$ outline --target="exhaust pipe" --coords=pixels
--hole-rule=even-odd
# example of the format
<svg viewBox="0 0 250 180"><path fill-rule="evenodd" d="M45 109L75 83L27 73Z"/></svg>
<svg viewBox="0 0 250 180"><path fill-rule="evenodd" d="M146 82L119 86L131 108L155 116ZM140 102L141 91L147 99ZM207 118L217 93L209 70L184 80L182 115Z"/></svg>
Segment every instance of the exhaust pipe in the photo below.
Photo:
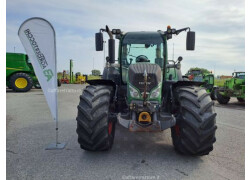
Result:
<svg viewBox="0 0 250 180"><path fill-rule="evenodd" d="M107 25L106 26L106 31L108 34L110 38L108 41L109 51L108 50L109 54L109 58L108 62L111 63L115 63L115 41L113 37L112 33Z"/></svg>

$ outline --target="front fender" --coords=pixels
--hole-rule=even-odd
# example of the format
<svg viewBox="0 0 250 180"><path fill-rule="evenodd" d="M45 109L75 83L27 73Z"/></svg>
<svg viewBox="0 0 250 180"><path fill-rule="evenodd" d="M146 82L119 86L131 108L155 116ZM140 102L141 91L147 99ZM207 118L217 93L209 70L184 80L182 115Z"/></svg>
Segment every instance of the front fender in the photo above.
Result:
<svg viewBox="0 0 250 180"><path fill-rule="evenodd" d="M112 86L115 90L116 88L116 83L114 81L110 80L101 79L98 79L94 80L87 80L86 82L91 85L105 85Z"/></svg>

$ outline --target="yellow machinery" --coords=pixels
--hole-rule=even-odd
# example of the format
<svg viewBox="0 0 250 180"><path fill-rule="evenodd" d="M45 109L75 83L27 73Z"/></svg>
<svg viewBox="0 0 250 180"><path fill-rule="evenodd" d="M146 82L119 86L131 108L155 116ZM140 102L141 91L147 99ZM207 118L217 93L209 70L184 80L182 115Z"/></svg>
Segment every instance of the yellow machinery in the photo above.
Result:
<svg viewBox="0 0 250 180"><path fill-rule="evenodd" d="M76 84L85 84L87 80L87 75L82 75L78 73L76 73L75 85Z"/></svg>

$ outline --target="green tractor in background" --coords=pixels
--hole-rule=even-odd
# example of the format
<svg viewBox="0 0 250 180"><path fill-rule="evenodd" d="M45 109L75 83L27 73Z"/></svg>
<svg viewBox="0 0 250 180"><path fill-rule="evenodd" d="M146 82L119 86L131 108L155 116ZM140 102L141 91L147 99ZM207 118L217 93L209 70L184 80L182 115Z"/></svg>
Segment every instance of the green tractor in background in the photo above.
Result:
<svg viewBox="0 0 250 180"><path fill-rule="evenodd" d="M218 88L216 91L217 101L221 104L226 104L230 101L230 97L235 97L237 98L239 102L245 102L245 72L235 72L233 73L232 74L232 78L226 80L223 87Z"/></svg>
<svg viewBox="0 0 250 180"><path fill-rule="evenodd" d="M6 53L6 84L8 88L12 89L17 92L26 92L30 90L31 89L33 85L37 88L41 87L40 86L37 78L34 71L33 67L26 54L16 53Z"/></svg>
<svg viewBox="0 0 250 180"><path fill-rule="evenodd" d="M171 128L172 141L176 151L186 155L206 155L213 150L213 145L215 141L216 121L216 114L214 111L214 103L211 99L205 88L201 87L201 82L188 81L182 76L181 69L182 56L176 61L168 60L167 41L172 38L172 35L177 35L183 31L189 30L187 33L186 50L194 50L195 40L195 32L190 31L190 27L177 30L168 26L167 31L145 32L129 32L125 33L118 29L110 30L107 25L105 29L100 29L100 33L96 33L96 51L103 51L103 32L107 32L109 36L108 44L109 48L109 56L106 58L107 62L103 72L102 80L87 80L88 85L83 91L78 107L77 122L77 127L78 141L82 149L89 151L101 151L111 149L114 139L116 122L133 132L138 131L148 132L151 131L161 131ZM113 34L119 41L118 61L115 60L115 40Z"/></svg>
<svg viewBox="0 0 250 180"><path fill-rule="evenodd" d="M25 92L29 91L32 87L33 86L38 89L42 88L41 87L38 80L36 76L32 65L27 55L26 54L18 53L6 53L6 86L14 91L19 92ZM62 86L59 80L58 81L58 86Z"/></svg>
<svg viewBox="0 0 250 180"><path fill-rule="evenodd" d="M215 93L217 88L218 87L214 85L215 80L214 75L215 74L209 73L204 73L200 70L198 69L194 69L190 71L188 71L188 73L186 75L190 81L200 82L204 82L204 84L202 86L203 88L204 86L209 94L210 92L210 96L212 100L216 100L216 93Z"/></svg>

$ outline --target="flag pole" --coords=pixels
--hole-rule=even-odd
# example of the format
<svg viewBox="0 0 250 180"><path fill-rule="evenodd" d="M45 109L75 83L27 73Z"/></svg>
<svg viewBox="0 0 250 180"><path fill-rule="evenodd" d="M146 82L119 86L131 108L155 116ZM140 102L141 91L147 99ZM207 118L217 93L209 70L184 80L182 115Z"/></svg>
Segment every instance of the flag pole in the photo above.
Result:
<svg viewBox="0 0 250 180"><path fill-rule="evenodd" d="M59 143L58 138L59 129L58 128L58 90L57 69L57 61L56 44L56 36L55 31L53 27L52 25L52 27L54 34L55 42L54 40L55 44L54 42L55 56L55 82L53 82L57 85L55 86L56 88L56 99L55 97L56 105L56 116L55 121L57 122L55 122L56 138L56 142L49 145L46 149L47 150L60 150L65 148L66 144L67 143Z"/></svg>

